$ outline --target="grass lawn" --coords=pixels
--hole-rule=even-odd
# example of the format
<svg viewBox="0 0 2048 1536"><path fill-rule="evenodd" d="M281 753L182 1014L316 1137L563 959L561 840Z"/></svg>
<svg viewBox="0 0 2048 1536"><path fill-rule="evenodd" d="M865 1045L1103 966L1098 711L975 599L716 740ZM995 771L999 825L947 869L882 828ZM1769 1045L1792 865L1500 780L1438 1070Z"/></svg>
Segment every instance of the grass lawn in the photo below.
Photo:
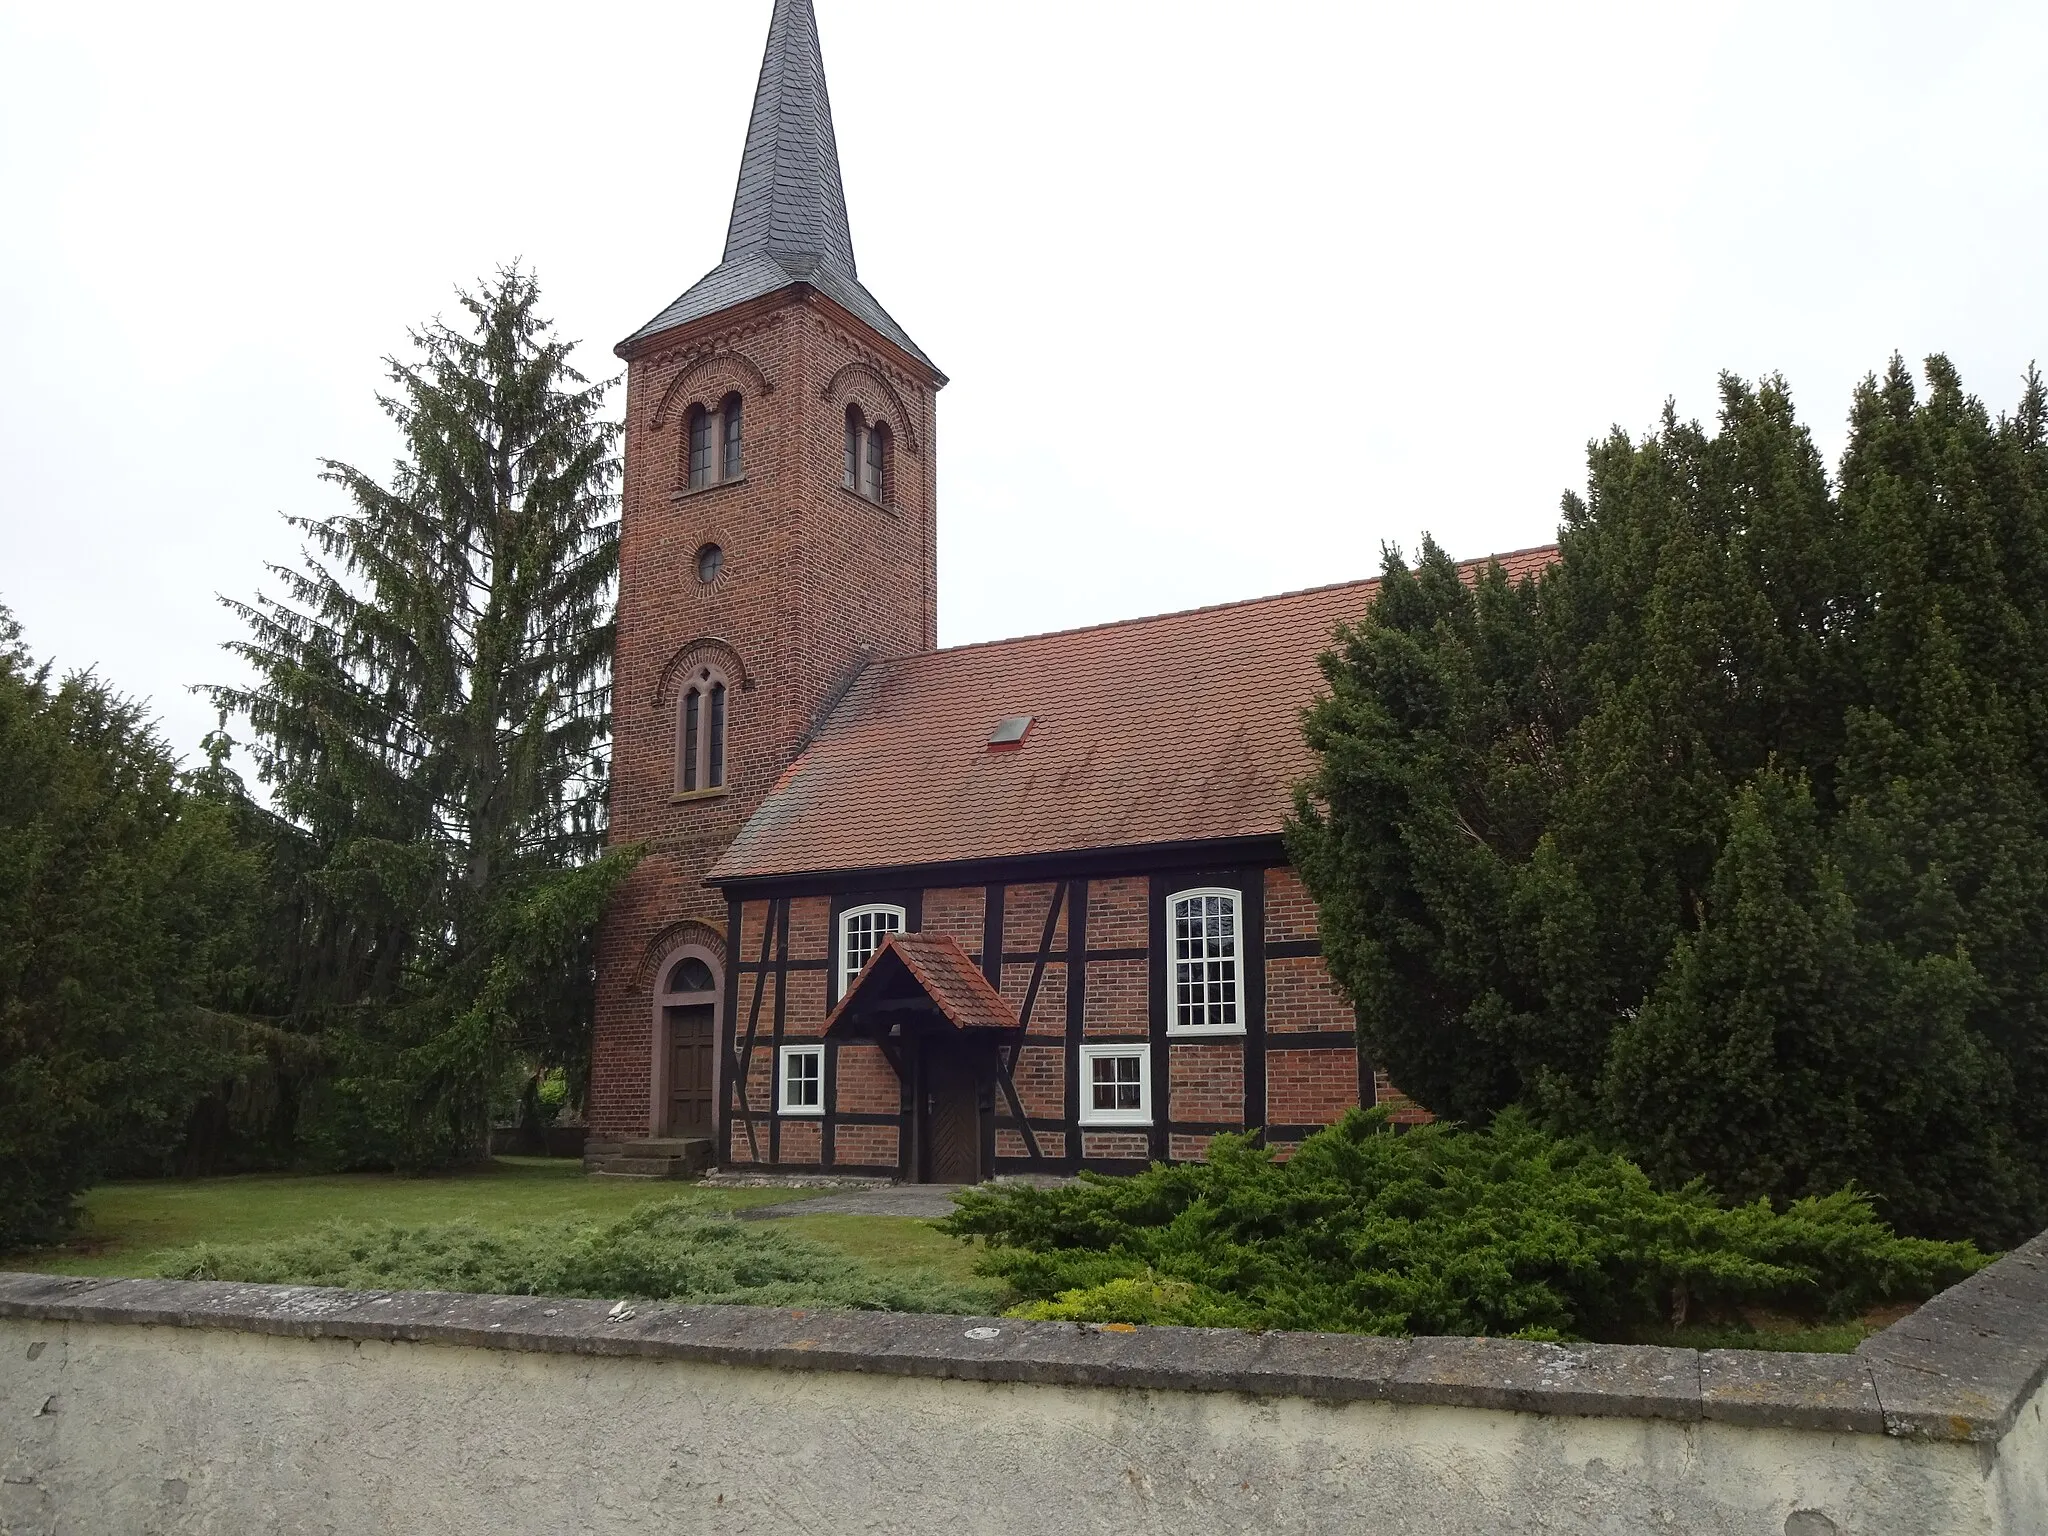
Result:
<svg viewBox="0 0 2048 1536"><path fill-rule="evenodd" d="M880 1267L899 1270L920 1270L963 1283L976 1281L972 1267L980 1248L944 1235L929 1221L908 1218L844 1214L824 1214L775 1219L773 1225L839 1250Z"/></svg>
<svg viewBox="0 0 2048 1536"><path fill-rule="evenodd" d="M766 1189L707 1189L681 1182L629 1182L587 1178L579 1161L501 1158L489 1169L427 1179L367 1174L322 1176L258 1175L202 1180L117 1183L94 1188L84 1199L85 1219L76 1237L61 1247L7 1255L0 1267L65 1274L116 1277L148 1274L162 1253L201 1242L237 1244L292 1238L333 1223L413 1226L468 1220L498 1231L574 1218L610 1222L650 1202L685 1199L713 1214L804 1197L805 1191ZM935 1268L927 1256L940 1248L966 1250L922 1223L882 1220L879 1225L920 1229L917 1235L872 1240L849 1234L848 1249L885 1264L915 1251L920 1269ZM807 1234L835 1243L821 1231Z"/></svg>

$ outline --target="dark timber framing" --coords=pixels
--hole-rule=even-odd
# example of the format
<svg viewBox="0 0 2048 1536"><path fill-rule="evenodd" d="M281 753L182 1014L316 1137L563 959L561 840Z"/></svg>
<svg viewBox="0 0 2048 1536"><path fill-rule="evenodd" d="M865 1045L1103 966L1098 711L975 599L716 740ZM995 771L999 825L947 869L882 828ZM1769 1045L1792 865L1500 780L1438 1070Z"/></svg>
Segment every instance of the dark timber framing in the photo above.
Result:
<svg viewBox="0 0 2048 1536"><path fill-rule="evenodd" d="M984 901L975 963L998 992L1014 967L1027 968L1017 1030L987 1052L979 1098L982 1165L990 1173L1071 1173L1083 1167L1129 1172L1172 1157L1175 1140L1245 1132L1262 1133L1273 1146L1298 1141L1320 1127L1267 1124L1268 1053L1357 1049L1359 1102L1372 1104L1375 1073L1353 1030L1329 1028L1271 1034L1267 1009L1268 961L1320 957L1319 939L1266 940L1266 877L1287 862L1277 839L1246 840L991 861L979 864L846 872L736 883L725 891L737 958L726 980L727 1015L736 1025L727 1051L731 1112L745 1128L754 1161L785 1168L779 1093L771 1075L770 1104L755 1108L748 1096L754 1050L780 1051L793 1037L787 982L795 973L823 971L827 1009L839 1002L843 916L849 909L878 903L903 907L906 931L923 931L925 892L979 888ZM1238 891L1241 1034L1185 1039L1170 1034L1170 896L1204 886ZM900 1084L896 1114L839 1112L840 1041L825 1041L825 1115L802 1118L821 1126L817 1169L914 1179L924 1171L920 1053L906 1051L878 1042ZM1102 1136L1144 1136L1144 1158L1089 1158L1082 1114L1084 1044L1143 1044L1150 1055L1152 1121L1149 1127L1095 1128ZM1242 1121L1214 1121L1177 1115L1171 1090L1174 1047L1206 1043L1241 1045ZM1089 970L1096 963L1145 961L1147 1010L1138 1032L1088 1034ZM1090 906L1100 881L1139 880L1147 905L1143 945L1090 946ZM1057 1114L1028 1114L1018 1076L1029 1050L1060 1050L1065 1088ZM842 1126L888 1126L898 1128L898 1156L889 1168L843 1163L838 1153ZM791 901L825 898L829 913L825 956L791 954ZM1005 939L1015 888L1047 887L1048 904L1031 949L1009 949ZM1053 1029L1041 1018L1051 967L1065 967L1064 1016ZM749 901L766 917L759 944L741 926ZM1023 1155L1001 1155L1000 1132L1015 1132ZM777 987L774 1009L765 1008L769 975Z"/></svg>

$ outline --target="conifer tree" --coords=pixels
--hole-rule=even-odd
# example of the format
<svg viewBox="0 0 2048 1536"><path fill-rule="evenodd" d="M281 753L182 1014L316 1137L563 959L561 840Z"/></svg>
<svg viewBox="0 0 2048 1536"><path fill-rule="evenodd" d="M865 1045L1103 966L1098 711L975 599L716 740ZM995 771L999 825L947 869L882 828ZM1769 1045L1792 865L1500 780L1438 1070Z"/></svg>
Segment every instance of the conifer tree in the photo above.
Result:
<svg viewBox="0 0 2048 1536"><path fill-rule="evenodd" d="M223 1077L233 1077L251 1064L250 1031L214 1010L245 987L263 875L257 852L236 836L232 809L180 768L144 711L86 672L57 681L30 660L9 613L0 607L0 882L0 1251L59 1236L71 1223L76 1194L111 1170L160 1161L181 1141L190 1105Z"/></svg>
<svg viewBox="0 0 2048 1536"><path fill-rule="evenodd" d="M1432 544L1413 573L1392 553L1373 609L1324 662L1330 695L1307 718L1320 767L1300 798L1289 844L1324 912L1325 953L1358 1005L1366 1044L1409 1092L1438 1113L1473 1122L1520 1101L1561 1127L1613 1137L1669 1181L1705 1175L1732 1193L1793 1197L1862 1181L1909 1230L2009 1241L2048 1224L2048 632L2048 392L2031 372L2017 413L1995 421L1936 357L1924 400L1900 363L1858 389L1840 474L1830 479L1781 382L1725 381L1718 432L1675 418L1639 444L1618 433L1591 447L1587 496L1567 497L1557 565L1514 589L1497 570L1469 586Z"/></svg>
<svg viewBox="0 0 2048 1536"><path fill-rule="evenodd" d="M282 591L230 606L250 633L233 647L258 674L252 687L212 689L215 702L249 720L254 758L284 823L276 856L299 913L291 965L297 1024L324 1037L337 1068L321 1131L339 1158L428 1166L473 1154L485 1143L490 1090L517 1045L571 1061L589 1027L592 928L629 855L604 855L618 426L601 415L606 387L583 379L540 311L533 276L507 268L480 292L461 294L467 329L437 321L413 333L415 360L388 362L394 392L379 399L405 444L388 486L348 464L326 461L324 478L345 490L353 507L334 517L288 519L308 540L298 567L271 566Z"/></svg>

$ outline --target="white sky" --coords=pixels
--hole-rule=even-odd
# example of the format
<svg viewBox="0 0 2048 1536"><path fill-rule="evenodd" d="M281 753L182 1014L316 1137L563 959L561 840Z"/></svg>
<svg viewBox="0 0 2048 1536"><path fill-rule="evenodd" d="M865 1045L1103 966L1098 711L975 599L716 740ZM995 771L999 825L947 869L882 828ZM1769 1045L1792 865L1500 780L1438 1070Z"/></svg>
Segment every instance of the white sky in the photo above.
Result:
<svg viewBox="0 0 2048 1536"><path fill-rule="evenodd" d="M2029 359L2048 358L2048 4L1878 0L1726 0L1710 5L1154 0L817 0L863 279L955 381L941 398L942 640L957 644L1368 575L1382 543L1430 531L1461 557L1547 541L1590 436L1650 426L1668 395L1689 415L1711 414L1717 372L1783 370L1831 456L1854 381L1891 355L1946 350L1993 408L2010 407ZM372 396L408 325L451 308L451 288L517 256L538 268L548 306L596 375L617 370L609 349L718 261L770 3L363 0L342 6L0 2L0 591L38 651L151 698L186 751L212 722L187 685L235 677L217 591L248 596L297 545L277 514L341 508L313 473L323 454L383 473L394 445Z"/></svg>

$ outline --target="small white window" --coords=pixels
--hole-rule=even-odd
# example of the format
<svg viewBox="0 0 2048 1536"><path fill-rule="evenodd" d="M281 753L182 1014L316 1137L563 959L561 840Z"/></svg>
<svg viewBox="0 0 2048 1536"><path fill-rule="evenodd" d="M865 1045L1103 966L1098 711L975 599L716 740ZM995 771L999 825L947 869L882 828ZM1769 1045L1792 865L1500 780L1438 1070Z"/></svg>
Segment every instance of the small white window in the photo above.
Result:
<svg viewBox="0 0 2048 1536"><path fill-rule="evenodd" d="M1241 894L1234 890L1208 889L1186 891L1170 897L1167 904L1169 957L1171 968L1168 1028L1170 1034L1240 1034L1244 1032L1241 992L1239 926Z"/></svg>
<svg viewBox="0 0 2048 1536"><path fill-rule="evenodd" d="M779 1081L778 1109L785 1115L823 1116L824 1045L787 1045L782 1048Z"/></svg>
<svg viewBox="0 0 2048 1536"><path fill-rule="evenodd" d="M1149 1080L1149 1047L1142 1045L1084 1045L1081 1049L1081 1084L1080 1117L1082 1125L1148 1126L1152 1123Z"/></svg>
<svg viewBox="0 0 2048 1536"><path fill-rule="evenodd" d="M906 920L904 908L887 905L871 905L850 909L841 919L840 978L839 995L843 997L861 971L890 934L903 932Z"/></svg>

